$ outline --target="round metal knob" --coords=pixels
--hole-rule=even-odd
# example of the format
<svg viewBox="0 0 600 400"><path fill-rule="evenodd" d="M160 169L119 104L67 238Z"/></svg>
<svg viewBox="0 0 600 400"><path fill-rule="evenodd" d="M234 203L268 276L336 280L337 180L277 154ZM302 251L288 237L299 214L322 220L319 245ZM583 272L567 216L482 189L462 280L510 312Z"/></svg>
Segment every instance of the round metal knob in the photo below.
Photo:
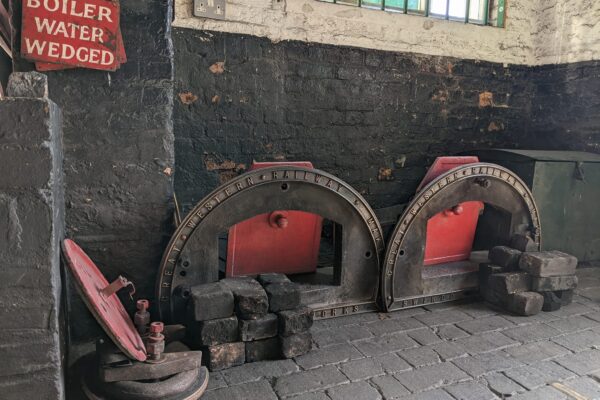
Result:
<svg viewBox="0 0 600 400"><path fill-rule="evenodd" d="M276 223L278 227L283 229L287 227L289 223L288 219L284 216L278 216L276 219Z"/></svg>
<svg viewBox="0 0 600 400"><path fill-rule="evenodd" d="M460 204L444 211L444 215L448 217L456 215L460 215L464 212L464 208Z"/></svg>
<svg viewBox="0 0 600 400"><path fill-rule="evenodd" d="M462 214L464 210L462 206L463 205L459 205L461 204L457 205L452 208L452 212L456 215L458 215Z"/></svg>
<svg viewBox="0 0 600 400"><path fill-rule="evenodd" d="M150 332L153 333L161 333L164 329L164 324L161 322L152 322L150 325Z"/></svg>
<svg viewBox="0 0 600 400"><path fill-rule="evenodd" d="M273 211L268 217L268 221L270 226L274 228L284 229L288 227L289 223L289 221L288 216L286 211Z"/></svg>
<svg viewBox="0 0 600 400"><path fill-rule="evenodd" d="M142 311L142 312L147 310L149 307L149 301L144 299L140 300L139 299L136 303L136 306L137 310Z"/></svg>

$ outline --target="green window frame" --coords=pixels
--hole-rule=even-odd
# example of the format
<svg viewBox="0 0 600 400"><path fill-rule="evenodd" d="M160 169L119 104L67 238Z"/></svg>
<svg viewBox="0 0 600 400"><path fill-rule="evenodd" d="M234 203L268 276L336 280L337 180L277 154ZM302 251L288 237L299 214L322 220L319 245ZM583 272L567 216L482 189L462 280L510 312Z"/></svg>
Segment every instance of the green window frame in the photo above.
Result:
<svg viewBox="0 0 600 400"><path fill-rule="evenodd" d="M424 16L481 25L490 25L500 27L504 27L505 23L505 0L318 0L330 3L348 5L399 13L420 15Z"/></svg>

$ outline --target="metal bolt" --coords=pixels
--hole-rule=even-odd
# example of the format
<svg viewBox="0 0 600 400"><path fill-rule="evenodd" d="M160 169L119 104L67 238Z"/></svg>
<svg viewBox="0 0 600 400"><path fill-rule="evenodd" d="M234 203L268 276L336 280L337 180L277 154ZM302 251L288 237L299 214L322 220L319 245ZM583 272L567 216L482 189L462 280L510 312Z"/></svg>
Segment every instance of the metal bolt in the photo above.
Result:
<svg viewBox="0 0 600 400"><path fill-rule="evenodd" d="M150 330L151 334L160 334L164 329L164 324L161 322L152 322L150 325Z"/></svg>
<svg viewBox="0 0 600 400"><path fill-rule="evenodd" d="M149 307L149 301L144 299L143 299L136 301L136 307L138 311L146 311Z"/></svg>
<svg viewBox="0 0 600 400"><path fill-rule="evenodd" d="M150 313L147 311L149 307L149 300L141 299L136 302L137 311L134 316L134 323L140 335L145 335L148 330L148 325L150 322Z"/></svg>
<svg viewBox="0 0 600 400"><path fill-rule="evenodd" d="M287 218L284 216L282 215L277 217L276 222L277 226L282 229L286 228L288 226L289 222Z"/></svg>
<svg viewBox="0 0 600 400"><path fill-rule="evenodd" d="M164 329L164 324L161 322L152 322L150 325L150 334L147 338L146 349L148 357L148 362L157 362L161 361L165 346L164 337L162 333Z"/></svg>
<svg viewBox="0 0 600 400"><path fill-rule="evenodd" d="M488 179L480 177L479 177L475 179L475 183L479 185L484 188L489 188L491 184L491 183Z"/></svg>
<svg viewBox="0 0 600 400"><path fill-rule="evenodd" d="M459 205L461 204L457 205L452 208L452 212L456 215L458 215L462 214L464 210L462 206L463 205Z"/></svg>
<svg viewBox="0 0 600 400"><path fill-rule="evenodd" d="M460 204L444 211L444 215L448 217L462 214L464 210L462 206Z"/></svg>

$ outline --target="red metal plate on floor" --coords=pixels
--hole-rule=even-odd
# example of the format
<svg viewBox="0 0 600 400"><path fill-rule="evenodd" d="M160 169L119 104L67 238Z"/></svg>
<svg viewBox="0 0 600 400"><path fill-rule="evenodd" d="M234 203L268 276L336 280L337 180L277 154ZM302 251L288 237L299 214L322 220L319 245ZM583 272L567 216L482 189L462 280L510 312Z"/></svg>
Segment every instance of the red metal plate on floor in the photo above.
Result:
<svg viewBox="0 0 600 400"><path fill-rule="evenodd" d="M76 281L78 289L84 301L96 319L108 335L127 356L139 361L146 361L146 351L145 346L131 319L116 294L105 296L101 291L109 285L109 283L93 262L81 248L73 240L65 239L62 246L64 255Z"/></svg>

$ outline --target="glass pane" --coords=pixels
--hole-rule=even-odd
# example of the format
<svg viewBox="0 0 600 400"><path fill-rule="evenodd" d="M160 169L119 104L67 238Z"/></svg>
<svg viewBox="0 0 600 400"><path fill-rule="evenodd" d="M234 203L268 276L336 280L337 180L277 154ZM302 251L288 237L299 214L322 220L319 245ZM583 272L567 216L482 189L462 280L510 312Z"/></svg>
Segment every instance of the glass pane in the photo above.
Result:
<svg viewBox="0 0 600 400"><path fill-rule="evenodd" d="M486 0L470 0L469 20L474 21L472 20L479 21L483 21L485 12L485 4Z"/></svg>
<svg viewBox="0 0 600 400"><path fill-rule="evenodd" d="M449 0L449 13L448 13L450 18L464 20L466 16L466 0Z"/></svg>
<svg viewBox="0 0 600 400"><path fill-rule="evenodd" d="M407 8L409 12L416 12L423 13L425 12L426 2L425 0L407 0Z"/></svg>
<svg viewBox="0 0 600 400"><path fill-rule="evenodd" d="M430 3L430 8L429 12L431 15L444 16L446 15L447 1L448 0L431 0Z"/></svg>
<svg viewBox="0 0 600 400"><path fill-rule="evenodd" d="M359 0L337 0L337 3L340 4L350 5L357 6L359 5Z"/></svg>
<svg viewBox="0 0 600 400"><path fill-rule="evenodd" d="M402 11L404 10L404 6L405 0L386 0L385 3L385 9L387 10L398 11Z"/></svg>
<svg viewBox="0 0 600 400"><path fill-rule="evenodd" d="M361 4L362 4L362 7L369 8L374 8L381 9L382 7L382 0L363 0Z"/></svg>

